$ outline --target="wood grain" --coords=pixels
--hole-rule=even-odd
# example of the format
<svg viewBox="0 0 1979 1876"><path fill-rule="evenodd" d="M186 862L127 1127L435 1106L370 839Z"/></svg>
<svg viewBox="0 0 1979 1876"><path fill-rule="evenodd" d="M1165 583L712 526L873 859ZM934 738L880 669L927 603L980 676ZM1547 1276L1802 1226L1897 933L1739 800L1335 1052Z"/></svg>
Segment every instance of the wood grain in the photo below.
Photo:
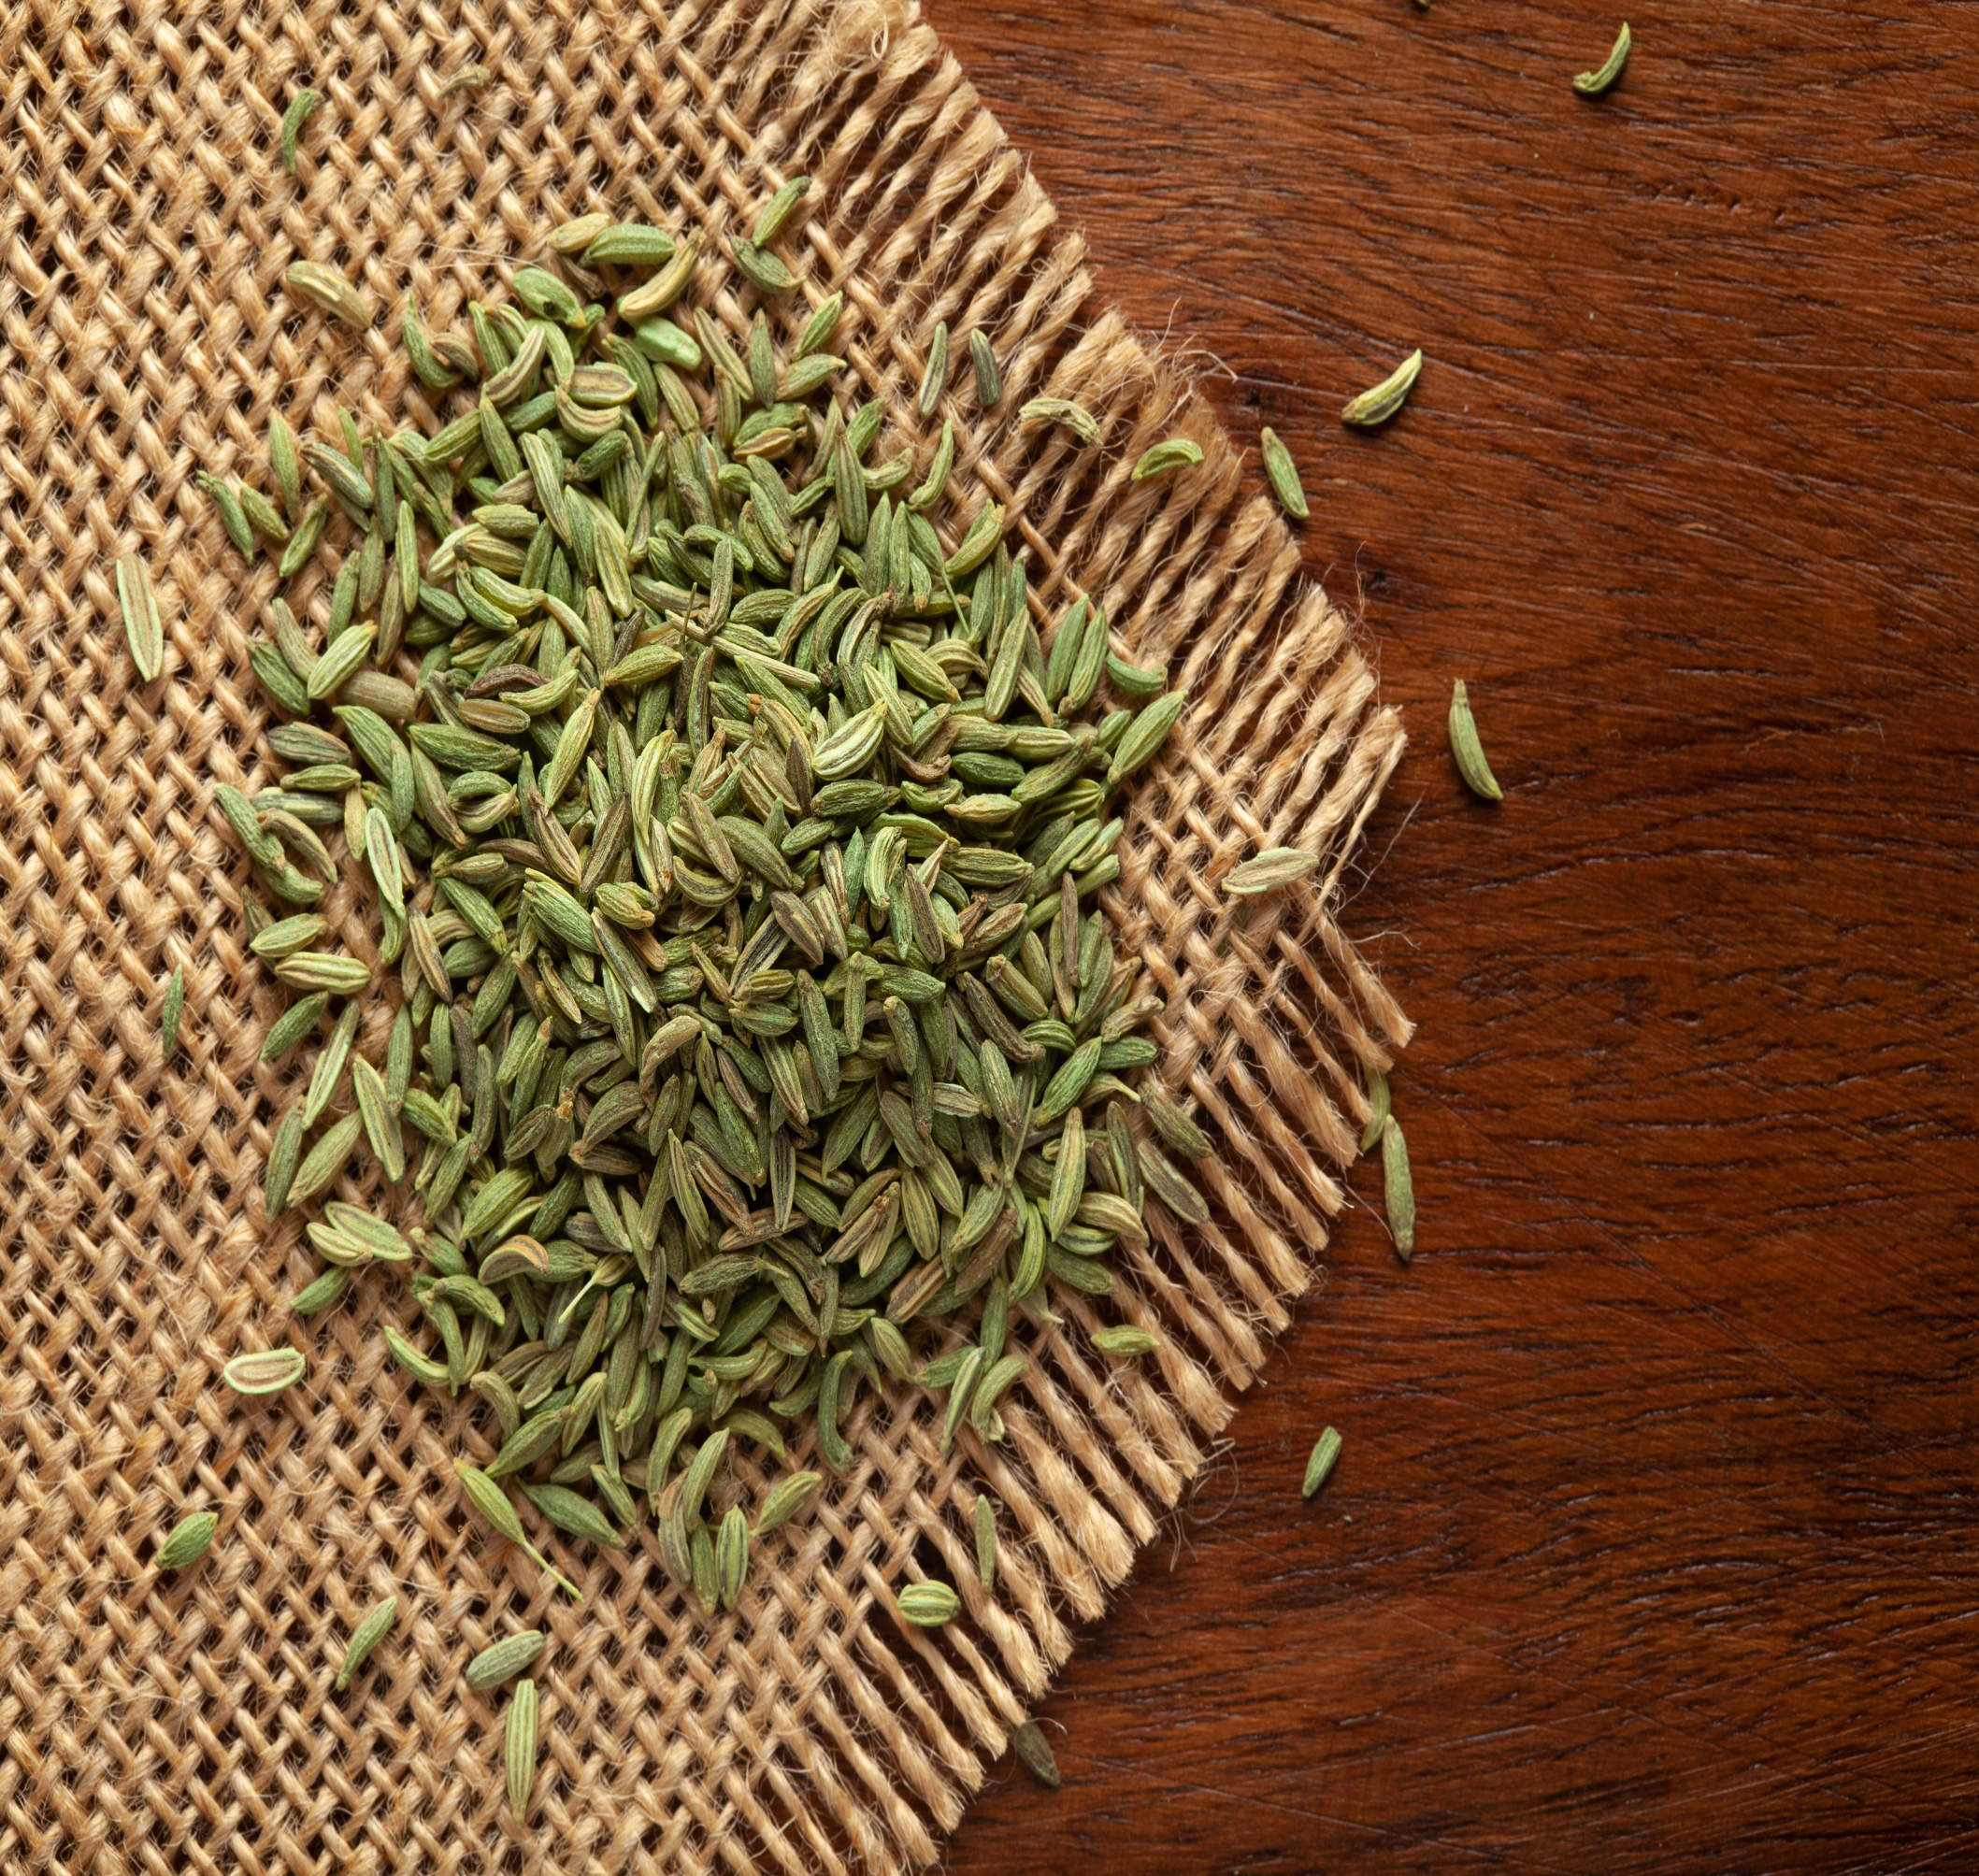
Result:
<svg viewBox="0 0 1979 1876"><path fill-rule="evenodd" d="M1421 1253L1405 1271L1367 1210L1349 1218L1266 1388L1239 1413L1229 1451L1044 1707L1067 1783L1054 1797L1007 1764L968 1815L953 1872L1413 1869L1940 1871L1979 1859L1979 1596L1971 1564L1979 1421L1973 1054L1979 846L1973 813L1975 415L1972 193L1979 17L1967 7L1670 5L1642 17L1621 86L1591 105L1569 82L1605 55L1618 20L1587 5L1208 0L929 0L929 11L1092 251L1102 294L1199 353L1207 394L1242 441L1269 422L1298 454L1312 504L1307 566L1365 615L1415 740L1371 838L1370 871L1346 916L1422 1026L1396 1086L1416 1160ZM1470 802L1443 748L1442 714L1454 677L1466 677L1505 803ZM1429 360L1406 414L1374 438L1342 431L1337 407L1420 343ZM1304 1454L1327 1421L1348 1442L1325 1497L1300 1503Z"/></svg>

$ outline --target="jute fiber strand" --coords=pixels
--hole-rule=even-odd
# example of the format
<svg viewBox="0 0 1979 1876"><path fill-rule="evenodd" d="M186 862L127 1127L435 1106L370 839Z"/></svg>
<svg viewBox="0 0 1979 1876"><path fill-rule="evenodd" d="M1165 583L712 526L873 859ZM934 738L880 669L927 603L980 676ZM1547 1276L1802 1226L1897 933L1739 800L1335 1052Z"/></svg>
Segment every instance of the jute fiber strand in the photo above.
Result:
<svg viewBox="0 0 1979 1876"><path fill-rule="evenodd" d="M1334 923L1338 881L1403 741L1340 616L1309 586L1262 483L1169 369L1095 299L1081 250L909 0L502 7L30 2L0 14L0 1869L112 1872L891 1870L927 1864L1018 1722L1197 1469L1315 1267L1360 1121L1359 1064L1385 1065L1409 1025ZM252 790L272 774L245 645L275 584L267 556L245 570L192 479L202 468L260 480L269 411L334 436L333 397L386 424L412 404L395 323L409 291L445 329L558 221L588 209L725 233L799 170L820 193L791 259L851 300L839 349L906 423L934 322L992 335L1009 389L986 417L956 372L958 513L988 493L1015 516L1044 619L1080 588L1101 599L1131 656L1172 662L1194 699L1169 752L1132 795L1113 915L1168 1003L1160 1072L1216 1139L1212 1226L1119 1252L1117 1298L1053 1293L1064 1328L1027 1333L1034 1372L1003 1399L1007 1441L939 1452L938 1403L915 1392L861 1393L853 1469L759 1550L738 1613L706 1621L666 1581L649 1527L624 1554L541 1540L588 1597L579 1610L466 1512L450 1461L490 1454L484 1425L391 1365L379 1332L413 1307L390 1271L308 1323L285 1309L313 1267L293 1217L267 1227L258 1186L273 1118L311 1066L261 1067L261 1039L285 1000L243 942L248 865L210 802L220 781ZM540 1768L526 1826L502 1797L502 1698L465 1688L466 1662L502 1634L539 1625ZM1239 860L1274 844L1321 852L1313 881L1234 930L1217 881ZM167 637L163 674L142 684L124 647L112 562L135 548L151 566ZM361 337L296 308L279 279L299 255L339 265L380 308ZM309 1355L308 1378L270 1402L240 1402L216 1382L230 1354L288 1339ZM1101 448L1015 425L1018 406L1044 394L1080 398L1102 422ZM925 1576L954 1583L964 1611L939 1632L904 1625L893 1592ZM394 1593L400 1622L340 1697L331 1687L352 1627ZM200 1509L222 1514L211 1550L176 1576L153 1564L164 1533ZM278 164L279 119L304 83L326 93L292 179ZM1137 486L1128 470L1146 445L1175 433L1201 443L1202 466ZM1088 1333L1115 1320L1156 1329L1164 1347L1138 1363L1099 1356ZM976 1579L970 1514L987 1489L1002 1534L995 1597ZM372 952L376 911L348 884L324 903L351 950ZM157 1025L174 966L188 985L179 1052L161 1064ZM712 260L722 313L741 327L743 290ZM480 63L493 82L440 98L448 75Z"/></svg>

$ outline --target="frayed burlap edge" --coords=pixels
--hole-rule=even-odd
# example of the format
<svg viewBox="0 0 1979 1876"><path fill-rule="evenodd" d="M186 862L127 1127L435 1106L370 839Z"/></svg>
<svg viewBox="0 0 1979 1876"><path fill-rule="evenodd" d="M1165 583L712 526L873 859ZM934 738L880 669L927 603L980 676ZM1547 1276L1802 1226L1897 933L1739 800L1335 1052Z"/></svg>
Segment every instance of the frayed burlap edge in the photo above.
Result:
<svg viewBox="0 0 1979 1876"><path fill-rule="evenodd" d="M6 956L0 977L0 1869L71 1871L886 1870L928 1863L994 1756L1189 1482L1314 1271L1363 1109L1356 1064L1385 1064L1408 1024L1333 920L1341 875L1403 744L1340 614L1298 577L1297 550L1249 470L1179 374L1092 299L1082 250L907 0L540 8L30 3L0 20L0 802ZM762 1552L739 1612L710 1624L681 1607L646 1539L624 1556L553 1551L588 1594L579 1611L463 1513L447 1462L487 1447L471 1414L412 1386L382 1357L376 1328L406 1309L389 1279L308 1325L285 1309L311 1265L294 1224L266 1228L256 1188L270 1120L308 1066L257 1063L279 997L241 941L245 868L210 806L212 784L265 776L264 711L244 651L274 578L242 571L190 480L201 466L257 476L269 409L333 425L331 395L391 421L409 397L391 330L408 290L448 322L552 222L590 207L723 230L799 169L818 179L823 204L791 249L820 292L845 285L851 365L900 408L936 319L993 335L1009 391L986 420L956 375L957 490L1004 501L1029 548L1042 618L1087 590L1137 656L1172 660L1193 699L1171 751L1133 796L1111 913L1168 1001L1161 1071L1218 1140L1212 1226L1122 1254L1117 1298L1062 1296L997 1448L964 1438L943 1457L922 1398L868 1396L853 1425L853 1472ZM542 1664L544 1763L526 1827L499 1802L499 1708L462 1689L461 1664L494 1635L538 1624L554 1635ZM1233 931L1216 881L1240 857L1271 843L1322 852L1321 886ZM298 254L344 265L392 314L359 343L296 313L278 281ZM108 564L128 547L147 554L167 622L165 674L141 686L124 651ZM230 1353L288 1338L311 1354L310 1379L265 1411L235 1401L212 1379ZM1099 450L1014 425L1018 404L1044 392L1077 396L1102 418ZM394 1590L402 1624L344 1697L329 1690L351 1623ZM937 1635L900 1626L891 1592L925 1573L956 1584L965 1616ZM222 1512L213 1552L180 1577L154 1570L155 1540L187 1510ZM280 109L304 82L329 93L293 181L275 162ZM1201 468L1140 486L1126 472L1146 443L1180 432L1203 445ZM1095 1356L1086 1331L1111 1319L1159 1329L1160 1354L1127 1366ZM968 1514L987 1489L1003 1535L995 1597L976 1582ZM181 1049L159 1061L161 995L175 964L189 984ZM353 948L372 944L364 904L346 890L329 905ZM474 62L495 70L490 87L440 99L440 80Z"/></svg>

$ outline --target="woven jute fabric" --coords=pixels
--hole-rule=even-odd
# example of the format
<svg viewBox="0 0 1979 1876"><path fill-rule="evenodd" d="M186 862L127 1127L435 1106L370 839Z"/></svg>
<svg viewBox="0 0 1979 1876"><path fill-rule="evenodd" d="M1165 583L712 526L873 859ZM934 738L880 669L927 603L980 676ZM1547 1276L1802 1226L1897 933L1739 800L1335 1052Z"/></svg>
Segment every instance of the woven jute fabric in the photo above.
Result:
<svg viewBox="0 0 1979 1876"><path fill-rule="evenodd" d="M1403 742L1342 618L1299 579L1295 545L1188 383L1097 299L1072 236L909 0L706 0L617 6L29 0L0 14L0 1869L107 1872L889 1870L922 1866L1204 1457L1316 1266L1364 1109L1359 1065L1386 1063L1408 1024L1335 924L1342 871ZM549 1545L588 1598L575 1609L461 1505L450 1459L488 1454L485 1425L390 1364L378 1331L411 1307L389 1272L309 1323L284 1304L313 1267L294 1221L265 1222L257 1187L273 1118L311 1064L258 1063L280 995L243 945L247 867L210 802L213 785L266 780L265 713L244 652L274 577L234 557L192 479L199 468L256 476L271 408L335 435L333 400L394 423L411 399L394 325L409 293L446 327L558 220L590 209L723 233L800 170L820 190L792 260L850 300L839 348L873 394L907 410L935 321L993 336L1010 392L986 418L956 381L957 486L1005 503L1030 551L1040 618L1086 590L1143 659L1171 661L1193 698L1172 747L1132 796L1111 913L1167 1003L1159 1071L1215 1138L1212 1225L1120 1252L1118 1297L1054 1296L1064 1325L1025 1331L1035 1371L1005 1399L1006 1440L940 1451L925 1396L868 1391L852 1425L855 1468L759 1552L738 1613L706 1621L667 1582L649 1532L623 1554ZM462 1665L494 1637L538 1624L553 1631L541 1666L543 1766L525 1826L500 1799L500 1705L464 1689ZM1261 845L1321 852L1316 882L1234 929L1219 878ZM167 634L165 673L144 685L124 649L110 562L135 547L151 566ZM341 265L388 311L359 339L296 308L279 283L298 255ZM285 1339L309 1353L309 1378L270 1405L237 1401L216 1379L230 1353ZM1016 423L1017 406L1043 393L1079 397L1103 422L1099 449ZM356 1618L395 1591L401 1624L344 1696L331 1683ZM964 1615L933 1634L901 1626L891 1593L924 1573L957 1586ZM221 1511L220 1536L198 1568L165 1576L151 1562L162 1532L196 1508ZM304 83L327 93L293 179L277 160L281 110ZM1147 443L1180 432L1202 444L1201 467L1147 485L1127 474ZM995 1596L977 1582L968 1520L987 1490L1003 1535ZM1108 1319L1158 1330L1158 1355L1109 1363L1086 1340ZM160 1005L175 965L189 986L180 1050L160 1061ZM359 897L328 903L354 948L373 943ZM445 78L476 63L493 82L441 98Z"/></svg>

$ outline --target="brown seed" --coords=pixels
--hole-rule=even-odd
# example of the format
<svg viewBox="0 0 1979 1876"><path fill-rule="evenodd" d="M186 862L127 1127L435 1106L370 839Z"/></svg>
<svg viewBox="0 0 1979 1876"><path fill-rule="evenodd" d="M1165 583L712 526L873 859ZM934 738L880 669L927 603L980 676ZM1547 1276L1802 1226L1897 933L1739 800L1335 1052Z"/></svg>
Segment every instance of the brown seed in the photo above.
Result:
<svg viewBox="0 0 1979 1876"><path fill-rule="evenodd" d="M436 89L437 99L443 100L465 91L481 88L493 81L494 74L487 65L471 64L450 76Z"/></svg>
<svg viewBox="0 0 1979 1876"><path fill-rule="evenodd" d="M1011 1735L1012 1750L1020 1761L1040 1783L1056 1791L1060 1785L1060 1773L1054 1754L1042 1731L1034 1721L1026 1720L1014 1728Z"/></svg>

